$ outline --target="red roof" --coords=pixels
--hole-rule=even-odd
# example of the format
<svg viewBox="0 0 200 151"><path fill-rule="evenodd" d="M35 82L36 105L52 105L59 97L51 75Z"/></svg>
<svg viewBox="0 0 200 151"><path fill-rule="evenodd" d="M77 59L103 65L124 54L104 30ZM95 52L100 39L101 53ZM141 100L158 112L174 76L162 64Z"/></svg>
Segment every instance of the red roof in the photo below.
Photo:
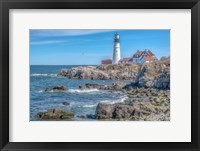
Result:
<svg viewBox="0 0 200 151"><path fill-rule="evenodd" d="M119 62L126 61L131 61L132 58L124 58L119 60L121 61Z"/></svg>
<svg viewBox="0 0 200 151"><path fill-rule="evenodd" d="M136 53L132 56L135 57L140 57L142 54L143 53L145 52L149 57L154 56L156 56L149 50L143 50L145 51L140 51L134 52Z"/></svg>
<svg viewBox="0 0 200 151"><path fill-rule="evenodd" d="M150 56L154 56L154 54L149 50L145 52Z"/></svg>
<svg viewBox="0 0 200 151"><path fill-rule="evenodd" d="M138 51L133 55L141 55L142 53L142 51Z"/></svg>
<svg viewBox="0 0 200 151"><path fill-rule="evenodd" d="M145 62L146 61L151 61L156 60L158 59L154 56L150 56L152 57L144 57Z"/></svg>
<svg viewBox="0 0 200 151"><path fill-rule="evenodd" d="M105 59L100 62L103 64L112 64L112 59Z"/></svg>

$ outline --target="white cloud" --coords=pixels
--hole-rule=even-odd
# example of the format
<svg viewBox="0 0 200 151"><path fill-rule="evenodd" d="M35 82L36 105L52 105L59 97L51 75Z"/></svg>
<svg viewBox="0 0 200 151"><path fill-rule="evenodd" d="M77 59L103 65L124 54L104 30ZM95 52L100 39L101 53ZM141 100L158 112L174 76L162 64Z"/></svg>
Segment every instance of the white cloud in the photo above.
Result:
<svg viewBox="0 0 200 151"><path fill-rule="evenodd" d="M61 30L57 29L59 30L53 30L55 29L49 30L43 29L41 30L31 30L31 36L44 37L60 36L72 36L87 35L99 33L107 32L114 31L112 30Z"/></svg>
<svg viewBox="0 0 200 151"><path fill-rule="evenodd" d="M36 41L29 43L32 45L39 45L52 44L65 42L67 41L59 40L48 40L46 41Z"/></svg>

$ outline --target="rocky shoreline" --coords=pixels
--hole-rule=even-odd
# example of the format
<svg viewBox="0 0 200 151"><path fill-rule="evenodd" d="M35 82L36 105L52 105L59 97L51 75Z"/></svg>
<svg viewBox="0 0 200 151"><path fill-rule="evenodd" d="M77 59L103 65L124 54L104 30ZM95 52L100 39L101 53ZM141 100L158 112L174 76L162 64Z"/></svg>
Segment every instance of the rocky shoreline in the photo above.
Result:
<svg viewBox="0 0 200 151"><path fill-rule="evenodd" d="M151 88L135 88L127 90L123 89L122 91L127 94L129 98L122 103L109 104L103 103L99 103L96 109L96 118L100 120L104 119L125 120L132 120L136 121L140 120L145 121L169 121L170 119L170 94L169 90L159 90Z"/></svg>
<svg viewBox="0 0 200 151"><path fill-rule="evenodd" d="M128 84L118 82L111 85L87 84L78 87L81 90L90 89L94 89L114 91L120 91L127 94L128 98L124 102L112 104L104 103L101 102L97 104L95 115L80 115L79 118L90 118L98 120L121 120L144 121L170 121L170 58L166 58L161 60L150 63L146 63L142 65L135 64L119 65L104 65L95 67L93 66L83 66L61 71L58 75L63 77L80 79L105 80L111 79L120 80L132 80L132 82ZM37 117L41 119L71 119L75 117L74 113L65 110L57 109L51 109L46 112L41 112L37 114ZM66 91L69 89L63 85L58 87L50 88L45 89L45 92L59 92ZM69 105L67 102L65 105Z"/></svg>
<svg viewBox="0 0 200 151"><path fill-rule="evenodd" d="M133 81L130 85L130 87L147 87L151 88L151 87L159 89L170 89L170 58L166 58L164 59L159 60L149 63L144 63L143 65L139 64L126 64L112 65L88 66L81 66L70 69L62 69L62 70L58 75L58 76L65 77L71 79L79 79L100 80L129 80ZM128 84L127 87L129 86Z"/></svg>
<svg viewBox="0 0 200 151"><path fill-rule="evenodd" d="M137 74L139 70L141 65L137 64L127 64L123 65L109 65L91 66L81 66L70 69L63 69L58 75L58 76L65 77L71 79L81 79L100 80L135 80L136 74Z"/></svg>
<svg viewBox="0 0 200 151"><path fill-rule="evenodd" d="M143 88L133 87L131 89L129 85L128 89L126 84L125 87L122 83L118 84L116 83L114 84L109 86L105 85L91 84L87 84L79 87L79 89L97 89L101 90L120 91L126 94L127 94L128 98L123 102L113 104L103 103L101 102L97 104L95 115L81 115L78 117L83 119L87 118L90 118L98 120L122 120L145 121L169 121L170 119L170 91L169 89L163 90L161 90L153 88L147 88L141 87ZM53 109L55 108L51 109L46 112L42 112L38 113L37 117L41 119L71 119L75 117L73 113L71 111L63 110L56 108L57 109ZM65 102L64 101L63 105L69 105L69 103Z"/></svg>

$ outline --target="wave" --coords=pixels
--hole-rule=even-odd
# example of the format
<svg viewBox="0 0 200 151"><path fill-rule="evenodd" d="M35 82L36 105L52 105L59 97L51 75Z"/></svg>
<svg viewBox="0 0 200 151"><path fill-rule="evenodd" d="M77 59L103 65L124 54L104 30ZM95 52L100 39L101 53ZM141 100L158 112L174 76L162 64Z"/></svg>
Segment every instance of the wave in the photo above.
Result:
<svg viewBox="0 0 200 151"><path fill-rule="evenodd" d="M129 98L126 96L123 97L116 100L110 100L100 101L101 103L112 104L118 103L122 103Z"/></svg>
<svg viewBox="0 0 200 151"><path fill-rule="evenodd" d="M91 93L101 91L97 89L94 89L84 90L76 89L68 89L70 90L63 91L61 92L72 93ZM45 90L42 90L38 91L38 93L42 93L46 91ZM58 91L51 90L49 91L47 92L56 92Z"/></svg>
<svg viewBox="0 0 200 151"><path fill-rule="evenodd" d="M43 93L44 91L45 90L42 90L38 91L38 93Z"/></svg>
<svg viewBox="0 0 200 151"><path fill-rule="evenodd" d="M83 107L88 108L92 108L97 106L97 104L92 104L90 105L83 105Z"/></svg>
<svg viewBox="0 0 200 151"><path fill-rule="evenodd" d="M57 74L31 74L32 77L57 77Z"/></svg>
<svg viewBox="0 0 200 151"><path fill-rule="evenodd" d="M118 103L122 103L127 99L129 98L126 96L125 96L121 98L113 101L114 100L110 100L100 101L101 103L112 104ZM81 106L87 108L92 108L97 106L99 104L97 103L95 104L90 104Z"/></svg>
<svg viewBox="0 0 200 151"><path fill-rule="evenodd" d="M84 93L97 92L101 90L95 89L84 90L76 89L69 89L68 92L75 93Z"/></svg>

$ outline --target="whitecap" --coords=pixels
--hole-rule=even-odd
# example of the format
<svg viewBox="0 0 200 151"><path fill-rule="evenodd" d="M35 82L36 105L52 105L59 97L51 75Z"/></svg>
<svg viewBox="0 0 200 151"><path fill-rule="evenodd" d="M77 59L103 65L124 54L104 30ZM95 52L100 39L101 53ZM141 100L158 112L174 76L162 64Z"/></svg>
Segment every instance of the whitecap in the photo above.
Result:
<svg viewBox="0 0 200 151"><path fill-rule="evenodd" d="M112 104L118 103L122 103L127 99L129 98L126 96L122 97L120 99L112 100L108 100L100 101L101 103Z"/></svg>
<svg viewBox="0 0 200 151"><path fill-rule="evenodd" d="M74 89L69 89L68 92L75 93L85 93L96 92L100 91L97 89L90 89L86 90Z"/></svg>
<svg viewBox="0 0 200 151"><path fill-rule="evenodd" d="M43 93L44 91L45 90L42 90L38 91L38 93Z"/></svg>
<svg viewBox="0 0 200 151"><path fill-rule="evenodd" d="M56 77L58 75L56 74L40 74L36 73L38 74L31 74L32 77Z"/></svg>
<svg viewBox="0 0 200 151"><path fill-rule="evenodd" d="M54 92L56 91L52 90L47 91L43 90L39 90L38 93L42 93L47 92L45 93Z"/></svg>
<svg viewBox="0 0 200 151"><path fill-rule="evenodd" d="M97 104L92 104L90 105L83 105L83 107L88 108L92 108L97 106Z"/></svg>

